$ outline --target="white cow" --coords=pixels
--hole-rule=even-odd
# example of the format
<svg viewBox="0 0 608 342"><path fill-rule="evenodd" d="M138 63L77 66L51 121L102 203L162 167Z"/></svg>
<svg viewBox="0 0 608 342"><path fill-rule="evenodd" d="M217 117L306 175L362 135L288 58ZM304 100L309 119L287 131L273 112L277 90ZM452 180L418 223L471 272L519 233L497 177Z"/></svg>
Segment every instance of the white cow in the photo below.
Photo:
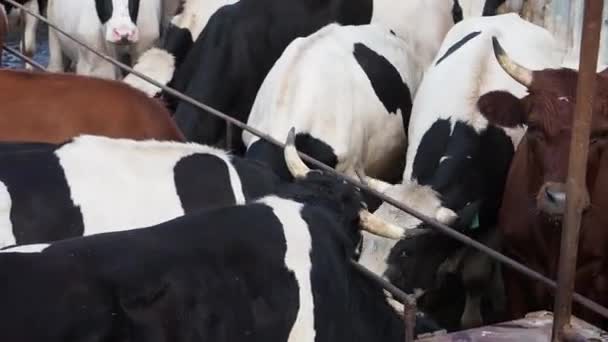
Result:
<svg viewBox="0 0 608 342"><path fill-rule="evenodd" d="M351 176L361 169L377 178L402 157L405 147L405 135L404 124L409 118L412 98L422 77L422 63L408 44L385 28L375 25L353 26L341 26L332 23L309 37L294 40L288 47L266 77L258 93L247 123L279 140L285 139L285 132L293 125L298 133L297 145L300 150ZM246 156L269 164L280 175L289 178L279 149L267 150L268 143L244 131L243 139L248 150Z"/></svg>
<svg viewBox="0 0 608 342"><path fill-rule="evenodd" d="M118 58L122 55L129 55L133 61L156 42L160 35L160 30L163 18L163 4L161 0L98 0L92 1L48 0L47 18L63 30L97 50L114 58ZM120 70L61 34L49 29L49 41L50 57L48 70L58 72L65 71L64 56L75 65L76 73L110 79L117 79L120 75Z"/></svg>
<svg viewBox="0 0 608 342"><path fill-rule="evenodd" d="M135 70L147 76L164 85L166 85L170 82L176 68L176 60L179 61L183 59L189 49L196 40L206 25L210 17L220 8L224 6L236 3L239 0L184 0L183 6L180 12L173 16L170 23L167 28L166 37L162 46L152 48L142 54L134 66ZM155 86L133 74L129 74L122 80L127 84L146 93L151 97L160 92L160 88Z"/></svg>
<svg viewBox="0 0 608 342"><path fill-rule="evenodd" d="M412 101L425 68L431 61L442 38L440 32L415 34L416 22L425 22L425 18L441 19L445 26L452 26L450 3L426 0L421 2L409 2L396 7L391 15L376 6L372 19L382 23L357 26L342 26L331 24L309 36L296 39L288 46L266 77L258 92L247 123L281 141L290 127L295 127L298 134L297 145L300 150L351 176L358 174L389 179L395 165L403 157L406 146L405 133ZM289 178L278 149L271 148L268 143L244 131L242 136L247 150L247 156L267 163L281 176ZM391 20L399 14L407 14L400 18L410 26ZM415 8L417 19L412 14ZM411 18L409 22L402 17Z"/></svg>

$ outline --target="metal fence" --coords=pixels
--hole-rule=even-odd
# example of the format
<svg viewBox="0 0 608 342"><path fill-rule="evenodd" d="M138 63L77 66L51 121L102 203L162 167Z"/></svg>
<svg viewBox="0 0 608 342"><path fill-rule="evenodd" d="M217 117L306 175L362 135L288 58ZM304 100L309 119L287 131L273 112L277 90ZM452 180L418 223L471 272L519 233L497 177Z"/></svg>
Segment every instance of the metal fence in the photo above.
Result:
<svg viewBox="0 0 608 342"><path fill-rule="evenodd" d="M461 233L456 230L429 217L375 190L355 179L340 173L319 161L299 151L301 157L313 165L365 191L424 222L440 232L462 243L486 254L493 259L553 289L557 289L556 303L554 308L555 318L552 341L561 341L565 339L567 327L571 313L571 300L608 319L608 309L573 291L581 208L578 194L584 186L591 114L595 85L595 65L597 64L603 0L585 0L585 14L583 29L576 111L571 148L568 187L568 211L564 219L559 268L559 285L553 280ZM208 113L227 121L228 135L232 124L282 148L284 144L264 133L211 107L154 80L119 61L92 48L50 22L45 17L33 12L13 0L3 0L31 15L84 48L117 67L146 81L174 97ZM354 268L378 283L395 298L405 305L406 341L414 341L415 296L407 294L356 262L352 261ZM4 50L24 60L38 70L45 71L44 67L16 50L4 45Z"/></svg>

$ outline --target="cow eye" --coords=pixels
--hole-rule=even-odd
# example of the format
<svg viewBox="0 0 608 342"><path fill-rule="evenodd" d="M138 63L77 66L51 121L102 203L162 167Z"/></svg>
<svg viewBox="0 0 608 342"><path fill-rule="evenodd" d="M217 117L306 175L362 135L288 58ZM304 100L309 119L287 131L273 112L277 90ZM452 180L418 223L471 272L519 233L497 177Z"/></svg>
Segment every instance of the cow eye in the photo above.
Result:
<svg viewBox="0 0 608 342"><path fill-rule="evenodd" d="M606 141L608 138L608 130L604 131L597 132L592 134L590 138L590 145L593 145L602 142Z"/></svg>
<svg viewBox="0 0 608 342"><path fill-rule="evenodd" d="M530 124L528 127L527 132L527 134L536 139L544 139L544 133L542 129L538 125L534 124Z"/></svg>

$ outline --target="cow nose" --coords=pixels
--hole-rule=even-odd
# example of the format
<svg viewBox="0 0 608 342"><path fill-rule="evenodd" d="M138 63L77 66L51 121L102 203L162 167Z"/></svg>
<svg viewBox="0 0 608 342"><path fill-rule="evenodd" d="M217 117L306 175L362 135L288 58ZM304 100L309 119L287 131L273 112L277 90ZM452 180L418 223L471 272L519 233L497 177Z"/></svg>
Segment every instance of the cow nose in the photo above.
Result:
<svg viewBox="0 0 608 342"><path fill-rule="evenodd" d="M136 37L136 33L135 30L122 30L117 28L113 28L112 30L112 34L114 42L118 44L126 44L130 42L134 42Z"/></svg>
<svg viewBox="0 0 608 342"><path fill-rule="evenodd" d="M540 190L538 195L537 202L538 207L540 211L546 214L553 216L559 216L564 215L566 206L566 193L565 184L561 183L548 182L543 185Z"/></svg>

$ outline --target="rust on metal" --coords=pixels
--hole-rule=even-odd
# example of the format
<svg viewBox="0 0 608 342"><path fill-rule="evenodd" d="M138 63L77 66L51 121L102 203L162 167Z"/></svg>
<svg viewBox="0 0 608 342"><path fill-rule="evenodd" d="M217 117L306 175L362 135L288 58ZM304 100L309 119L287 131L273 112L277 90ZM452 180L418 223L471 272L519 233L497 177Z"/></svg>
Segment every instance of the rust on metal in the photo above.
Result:
<svg viewBox="0 0 608 342"><path fill-rule="evenodd" d="M554 313L555 317L552 332L552 342L566 341L570 322L572 307L572 296L574 289L579 237L580 224L585 202L587 198L586 181L588 150L593 107L596 85L596 73L598 57L600 35L602 24L603 0L585 0L584 15L575 111L573 122L569 159L568 175L566 184L567 192L567 206L562 228L558 276L558 284L554 307Z"/></svg>
<svg viewBox="0 0 608 342"><path fill-rule="evenodd" d="M453 342L474 341L478 342L531 341L548 341L551 335L553 319L553 313L545 311L531 312L523 318L512 321L506 322L445 334L432 334L422 335L418 337L418 342ZM572 317L571 328L566 336L564 341L571 342L608 342L608 332L603 330L575 317Z"/></svg>
<svg viewBox="0 0 608 342"><path fill-rule="evenodd" d="M410 294L403 303L404 307L404 315L405 337L405 342L414 342L415 338L416 313L417 309L416 300L416 296Z"/></svg>

